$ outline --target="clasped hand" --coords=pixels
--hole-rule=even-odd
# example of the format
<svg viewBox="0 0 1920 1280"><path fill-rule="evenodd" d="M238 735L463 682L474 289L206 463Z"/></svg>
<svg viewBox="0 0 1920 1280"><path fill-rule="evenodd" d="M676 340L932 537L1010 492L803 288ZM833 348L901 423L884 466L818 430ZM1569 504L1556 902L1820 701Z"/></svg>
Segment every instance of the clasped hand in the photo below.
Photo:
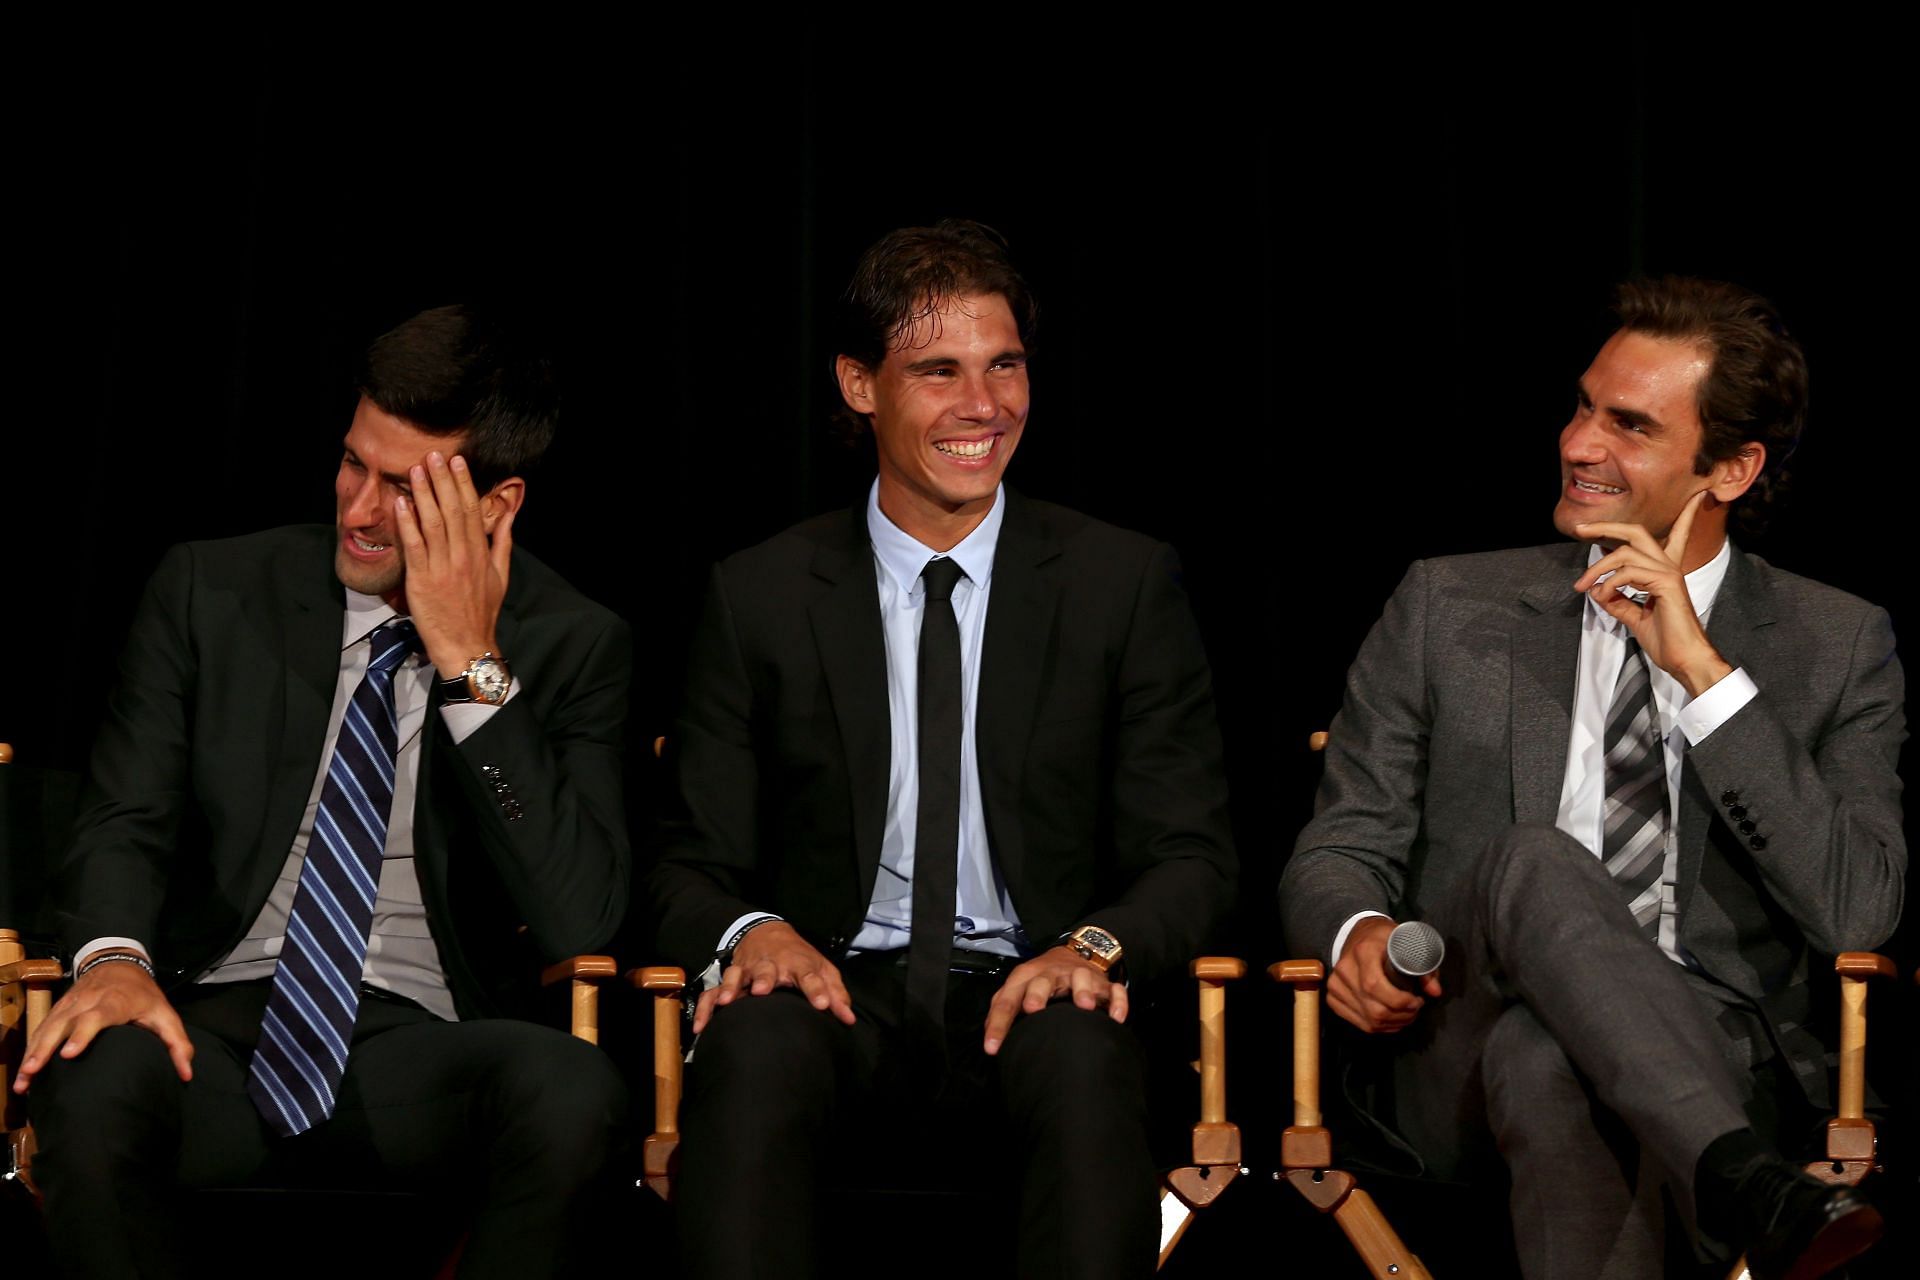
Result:
<svg viewBox="0 0 1920 1280"><path fill-rule="evenodd" d="M396 496L394 507L404 561L406 605L427 656L442 676L450 677L464 670L472 659L486 652L499 653L495 629L508 583L512 542L513 504L503 503L489 536L483 497L477 492L465 459L457 455L450 460L434 450L423 463L410 467L411 496Z"/></svg>

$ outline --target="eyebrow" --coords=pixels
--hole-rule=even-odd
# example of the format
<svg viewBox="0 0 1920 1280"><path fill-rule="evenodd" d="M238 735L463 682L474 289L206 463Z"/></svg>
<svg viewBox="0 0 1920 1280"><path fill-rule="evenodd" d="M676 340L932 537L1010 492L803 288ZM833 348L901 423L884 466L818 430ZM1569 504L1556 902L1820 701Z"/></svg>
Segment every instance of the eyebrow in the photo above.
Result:
<svg viewBox="0 0 1920 1280"><path fill-rule="evenodd" d="M1657 432L1665 430L1664 425L1654 416L1644 411L1609 405L1602 410L1615 421L1626 425L1652 429ZM1593 398L1583 382L1576 382L1576 391L1581 403L1591 408L1596 407Z"/></svg>
<svg viewBox="0 0 1920 1280"><path fill-rule="evenodd" d="M908 363L905 367L906 372L919 372L941 367L957 367L960 362L956 357L945 356L941 357L930 357ZM1010 349L994 355L988 364L997 364L1013 361L1024 361L1027 357L1023 350Z"/></svg>

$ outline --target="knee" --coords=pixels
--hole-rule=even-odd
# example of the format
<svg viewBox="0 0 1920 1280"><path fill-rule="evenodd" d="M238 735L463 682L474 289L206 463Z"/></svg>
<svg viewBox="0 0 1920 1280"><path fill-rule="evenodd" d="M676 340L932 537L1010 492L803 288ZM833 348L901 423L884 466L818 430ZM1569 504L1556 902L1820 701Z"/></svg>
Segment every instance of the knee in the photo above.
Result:
<svg viewBox="0 0 1920 1280"><path fill-rule="evenodd" d="M103 1029L77 1058L53 1058L33 1082L27 1103L42 1160L51 1168L89 1151L137 1156L149 1147L171 1151L177 1144L183 1087L160 1040L140 1027L120 1026Z"/></svg>
<svg viewBox="0 0 1920 1280"><path fill-rule="evenodd" d="M1000 1085L1012 1116L1047 1123L1073 1123L1078 1116L1111 1117L1145 1113L1145 1073L1140 1047L1131 1033L1100 1010L1086 1011L1067 1001L1056 1002L1036 1013L1017 1018L999 1054Z"/></svg>
<svg viewBox="0 0 1920 1280"><path fill-rule="evenodd" d="M550 1029L528 1026L529 1035L501 1057L491 1093L497 1133L531 1135L531 1148L547 1176L571 1183L589 1178L609 1160L627 1128L629 1100L625 1083L606 1055L594 1045Z"/></svg>
<svg viewBox="0 0 1920 1280"><path fill-rule="evenodd" d="M704 1112L710 1102L718 1110L735 1111L748 1099L766 1120L823 1113L831 1106L835 1088L834 1036L847 1030L796 993L784 990L741 1000L719 1009L696 1042L688 1067L687 1086L689 1109Z"/></svg>
<svg viewBox="0 0 1920 1280"><path fill-rule="evenodd" d="M1508 904L1518 896L1531 896L1542 891L1543 883L1571 876L1591 875L1600 865L1587 849L1558 828L1544 823L1521 823L1506 828L1484 848L1475 866L1474 877L1477 898L1489 920L1503 919Z"/></svg>

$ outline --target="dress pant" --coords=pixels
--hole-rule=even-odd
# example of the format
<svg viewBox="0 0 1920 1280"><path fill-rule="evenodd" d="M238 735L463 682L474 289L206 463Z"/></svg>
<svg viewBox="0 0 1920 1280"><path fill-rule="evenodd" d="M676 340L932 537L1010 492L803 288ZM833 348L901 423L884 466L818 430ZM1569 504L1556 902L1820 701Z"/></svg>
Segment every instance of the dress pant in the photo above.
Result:
<svg viewBox="0 0 1920 1280"><path fill-rule="evenodd" d="M970 1223L964 1246L981 1258L981 1272L1053 1279L1074 1274L1144 1278L1153 1274L1157 1251L1156 1172L1148 1145L1143 1054L1133 1033L1107 1016L1062 1002L1017 1018L996 1058L980 1048L987 1005L1004 980L998 975L951 973L946 1018L949 1048L945 1075L932 1074L903 1031L905 970L894 952L849 959L841 968L858 1020L849 1028L787 989L721 1007L696 1043L688 1070L676 1198L684 1274L691 1279L814 1275L822 1236L817 1183L839 1137L880 1144L886 1163L943 1158L918 1135L939 1130L968 1133L975 1149L1006 1153L996 1164L1009 1179L1005 1222ZM899 1260L875 1257L870 1274L890 1274ZM855 1223L833 1232L843 1244Z"/></svg>
<svg viewBox="0 0 1920 1280"><path fill-rule="evenodd" d="M258 1186L434 1191L476 1206L460 1265L462 1277L562 1275L581 1202L625 1139L627 1100L621 1077L597 1049L551 1028L505 1019L447 1023L414 1004L379 992L363 992L334 1115L303 1135L281 1139L267 1127L245 1089L250 1058L271 986L266 981L192 986L174 997L195 1049L191 1083L180 1082L159 1040L141 1027L108 1027L77 1059L54 1059L34 1082L29 1104L38 1142L35 1171L45 1191L47 1227L57 1260L74 1277L274 1274L275 1259L222 1257L218 1241L177 1239L181 1188ZM344 1214L312 1227L330 1239L355 1227ZM289 1238L282 1272L297 1273L302 1240ZM376 1274L378 1241L369 1240L370 1265Z"/></svg>
<svg viewBox="0 0 1920 1280"><path fill-rule="evenodd" d="M1481 857L1467 900L1433 904L1426 915L1448 940L1442 999L1429 1001L1393 1062L1396 1125L1436 1176L1471 1177L1490 1140L1511 1174L1515 1241L1527 1277L1658 1276L1664 1263L1662 1190L1691 1222L1693 1173L1701 1152L1718 1136L1747 1126L1774 1101L1765 1022L1738 994L1672 961L1639 930L1618 886L1590 851L1556 828L1525 824L1508 830Z"/></svg>

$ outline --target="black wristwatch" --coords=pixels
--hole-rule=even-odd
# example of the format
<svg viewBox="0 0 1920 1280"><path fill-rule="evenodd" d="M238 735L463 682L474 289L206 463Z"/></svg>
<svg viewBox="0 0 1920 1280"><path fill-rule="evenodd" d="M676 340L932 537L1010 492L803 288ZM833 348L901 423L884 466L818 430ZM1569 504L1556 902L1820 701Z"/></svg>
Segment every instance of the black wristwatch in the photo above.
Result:
<svg viewBox="0 0 1920 1280"><path fill-rule="evenodd" d="M479 703L496 706L504 702L510 689L512 680L510 669L504 660L488 651L470 660L467 669L451 678L441 681L439 686L444 703Z"/></svg>

